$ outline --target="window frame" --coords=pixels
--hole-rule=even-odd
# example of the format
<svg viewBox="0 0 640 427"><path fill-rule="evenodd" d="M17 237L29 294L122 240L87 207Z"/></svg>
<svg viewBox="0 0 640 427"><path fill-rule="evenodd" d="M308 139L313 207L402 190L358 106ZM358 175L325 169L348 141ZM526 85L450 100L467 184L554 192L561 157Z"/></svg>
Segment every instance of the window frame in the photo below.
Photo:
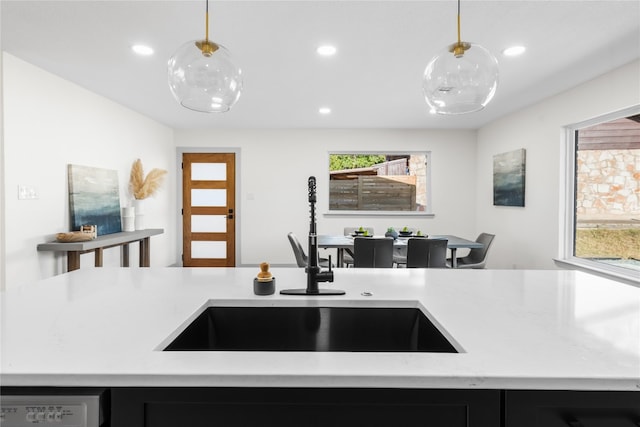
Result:
<svg viewBox="0 0 640 427"><path fill-rule="evenodd" d="M432 202L432 182L431 178L432 162L432 152L429 150L417 150L344 150L328 151L326 156L327 174L327 181L329 181L330 165L330 155L345 155L349 154L364 155L404 155L419 154L425 156L426 166L425 178L426 196L426 209L423 211L407 211L377 210L373 211L369 210L333 210L329 209L330 203L330 192L327 192L327 211L323 214L326 216L391 216L417 217L434 217Z"/></svg>
<svg viewBox="0 0 640 427"><path fill-rule="evenodd" d="M621 118L640 114L640 104L580 122L564 126L564 138L561 156L561 170L565 171L561 175L561 187L565 190L560 192L561 199L559 204L560 210L559 258L555 259L556 264L562 267L569 267L621 281L640 287L640 275L634 270L574 256L575 247L576 215L575 211L576 187L576 164L577 157L576 134L581 129Z"/></svg>

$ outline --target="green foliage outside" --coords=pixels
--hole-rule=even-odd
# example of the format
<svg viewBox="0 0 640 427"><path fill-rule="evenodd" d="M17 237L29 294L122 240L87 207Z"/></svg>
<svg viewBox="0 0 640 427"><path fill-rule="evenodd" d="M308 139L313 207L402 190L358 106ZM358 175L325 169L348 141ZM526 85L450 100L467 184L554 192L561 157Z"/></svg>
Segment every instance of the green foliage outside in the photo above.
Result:
<svg viewBox="0 0 640 427"><path fill-rule="evenodd" d="M591 228L587 229L576 229L576 236L575 251L577 257L586 258L620 258L627 259L629 258L640 259L640 229L618 229Z"/></svg>
<svg viewBox="0 0 640 427"><path fill-rule="evenodd" d="M344 154L330 154L330 171L345 170L345 169L364 168L369 167L386 161L386 157L383 155L366 155Z"/></svg>

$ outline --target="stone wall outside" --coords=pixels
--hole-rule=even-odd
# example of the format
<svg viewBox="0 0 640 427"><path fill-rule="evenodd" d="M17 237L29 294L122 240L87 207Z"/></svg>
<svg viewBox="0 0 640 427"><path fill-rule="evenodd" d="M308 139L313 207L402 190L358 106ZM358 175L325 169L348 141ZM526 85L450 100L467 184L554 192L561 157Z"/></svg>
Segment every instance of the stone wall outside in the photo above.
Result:
<svg viewBox="0 0 640 427"><path fill-rule="evenodd" d="M614 220L633 223L640 221L640 149L578 150L577 155L577 177L576 212L578 222L584 221L588 222Z"/></svg>
<svg viewBox="0 0 640 427"><path fill-rule="evenodd" d="M417 176L416 185L416 202L418 211L425 211L426 209L427 198L426 183L426 155L419 155L411 154L409 161L409 174Z"/></svg>

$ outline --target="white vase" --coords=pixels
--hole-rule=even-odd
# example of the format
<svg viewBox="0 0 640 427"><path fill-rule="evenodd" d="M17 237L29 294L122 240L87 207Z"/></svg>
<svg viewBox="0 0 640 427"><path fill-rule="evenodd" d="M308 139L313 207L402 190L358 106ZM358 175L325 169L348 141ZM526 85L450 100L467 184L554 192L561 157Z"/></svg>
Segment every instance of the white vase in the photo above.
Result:
<svg viewBox="0 0 640 427"><path fill-rule="evenodd" d="M126 232L130 232L135 231L135 207L123 207L122 210L122 231Z"/></svg>
<svg viewBox="0 0 640 427"><path fill-rule="evenodd" d="M145 204L143 199L133 199L133 205L135 213L135 230L145 230L144 218L145 212L144 206Z"/></svg>

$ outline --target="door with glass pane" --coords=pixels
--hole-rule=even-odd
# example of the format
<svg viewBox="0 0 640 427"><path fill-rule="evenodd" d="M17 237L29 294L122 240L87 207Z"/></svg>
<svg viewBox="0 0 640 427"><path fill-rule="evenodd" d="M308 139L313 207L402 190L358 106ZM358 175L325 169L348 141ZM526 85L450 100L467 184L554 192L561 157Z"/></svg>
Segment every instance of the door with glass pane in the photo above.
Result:
<svg viewBox="0 0 640 427"><path fill-rule="evenodd" d="M183 153L183 266L188 267L235 267L235 153Z"/></svg>

